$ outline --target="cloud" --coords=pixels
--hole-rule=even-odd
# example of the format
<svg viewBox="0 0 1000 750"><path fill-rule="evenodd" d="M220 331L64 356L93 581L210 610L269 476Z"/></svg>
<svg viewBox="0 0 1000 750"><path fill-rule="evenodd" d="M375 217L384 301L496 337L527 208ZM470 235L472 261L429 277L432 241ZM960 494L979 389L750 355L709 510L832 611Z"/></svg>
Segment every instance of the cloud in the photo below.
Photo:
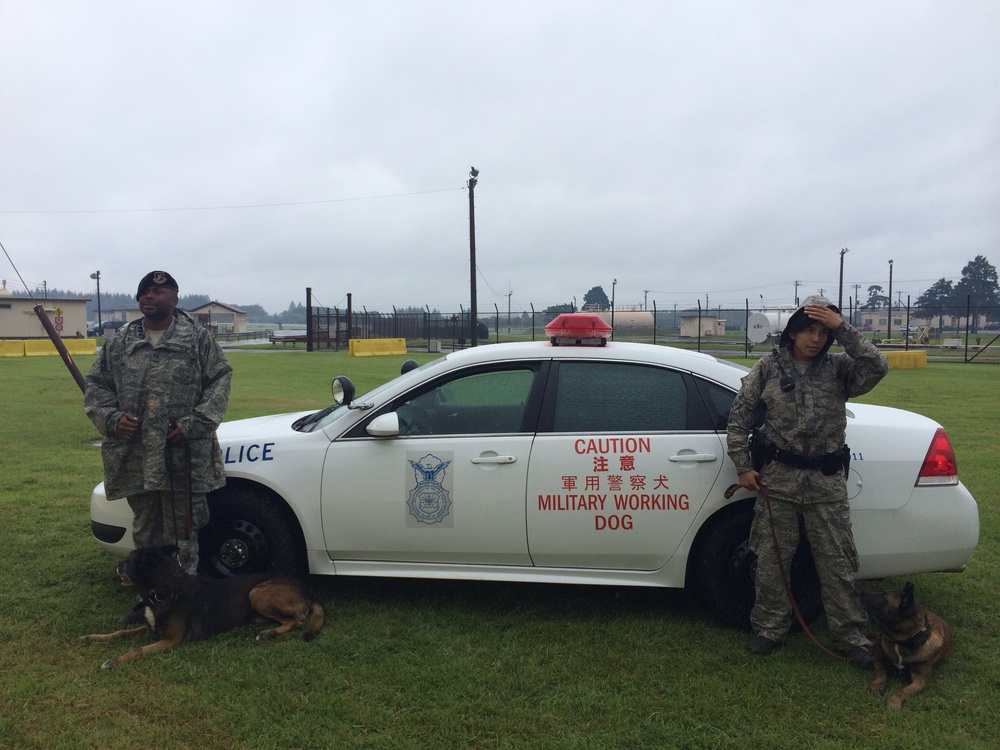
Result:
<svg viewBox="0 0 1000 750"><path fill-rule="evenodd" d="M746 298L788 302L796 281L828 289L837 282L840 249L847 246L846 285L879 283L894 258L897 287L914 297L940 277L957 278L964 263L979 254L998 262L1000 72L995 52L1000 12L988 4L921 3L606 3L201 3L149 4L38 2L6 2L0 14L0 92L7 108L0 129L5 146L0 181L0 237L29 283L84 291L97 267L107 291L128 291L150 267L168 268L187 290L235 304L261 304L272 312L304 300L306 286L326 305L339 305L347 294L371 311L411 305L453 310L469 304L468 168L481 169L475 196L479 305L545 308L618 280L616 302L688 305L708 294L720 304L741 306Z"/></svg>

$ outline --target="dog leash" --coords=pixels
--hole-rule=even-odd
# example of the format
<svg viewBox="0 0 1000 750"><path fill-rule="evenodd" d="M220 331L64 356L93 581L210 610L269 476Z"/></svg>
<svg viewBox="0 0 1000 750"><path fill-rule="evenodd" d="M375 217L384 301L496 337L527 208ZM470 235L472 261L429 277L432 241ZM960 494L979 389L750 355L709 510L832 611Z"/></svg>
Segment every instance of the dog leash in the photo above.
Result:
<svg viewBox="0 0 1000 750"><path fill-rule="evenodd" d="M185 438L184 445L185 467L185 511L184 524L185 540L189 540L192 538L193 528L192 470L191 451L190 445Z"/></svg>
<svg viewBox="0 0 1000 750"><path fill-rule="evenodd" d="M185 465L185 490L184 541L190 541L193 531L193 514L191 450L189 443L185 440L183 445ZM168 442L165 446L165 454L169 488L172 507L175 497L172 464L172 445ZM171 516L173 522L175 543L181 540L178 533L176 513L172 509Z"/></svg>
<svg viewBox="0 0 1000 750"><path fill-rule="evenodd" d="M770 532L782 582L787 597L798 622L803 631L816 647L838 660L850 661L850 658L836 653L821 643L808 626L800 610L793 594L789 579L785 571L785 566L780 551L774 524L772 509L768 493L765 487L760 485L760 494L764 500L768 515ZM725 498L729 499L742 487L738 484L733 484L728 487L724 494Z"/></svg>

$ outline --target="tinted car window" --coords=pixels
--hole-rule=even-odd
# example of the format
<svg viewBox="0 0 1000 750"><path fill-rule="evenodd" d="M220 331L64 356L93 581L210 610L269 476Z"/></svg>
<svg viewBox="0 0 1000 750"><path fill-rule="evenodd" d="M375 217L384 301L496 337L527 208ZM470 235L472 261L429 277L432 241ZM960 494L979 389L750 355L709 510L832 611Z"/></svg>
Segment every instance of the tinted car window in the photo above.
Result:
<svg viewBox="0 0 1000 750"><path fill-rule="evenodd" d="M577 433L607 431L626 432L674 431L687 429L688 397L684 376L672 370L637 364L605 362L560 362L558 369L552 427L552 431Z"/></svg>
<svg viewBox="0 0 1000 750"><path fill-rule="evenodd" d="M474 373L439 383L398 404L396 410L400 423L400 435L486 434L519 432L536 373L534 368L513 368Z"/></svg>
<svg viewBox="0 0 1000 750"><path fill-rule="evenodd" d="M715 431L726 431L729 416L736 393L731 390L710 382L698 379L698 386L705 400L711 416Z"/></svg>

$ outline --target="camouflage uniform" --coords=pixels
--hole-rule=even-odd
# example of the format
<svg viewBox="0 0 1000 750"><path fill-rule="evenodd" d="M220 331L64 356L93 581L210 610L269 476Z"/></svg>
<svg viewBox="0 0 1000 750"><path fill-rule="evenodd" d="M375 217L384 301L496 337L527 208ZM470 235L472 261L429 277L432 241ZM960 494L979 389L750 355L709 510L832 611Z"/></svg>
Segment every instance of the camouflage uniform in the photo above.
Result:
<svg viewBox="0 0 1000 750"><path fill-rule="evenodd" d="M197 561L197 534L188 542L183 541L187 461L185 447L166 442L169 423L177 423L190 449L190 468L194 530L208 523L207 493L225 485L223 458L215 432L227 409L232 369L211 333L180 311L175 311L173 320L154 348L147 336L141 319L124 327L104 345L86 378L85 412L104 437L102 444L105 490L109 500L126 497L135 514L133 533L138 548L177 540L183 565L191 573ZM115 430L121 413L130 411L139 418L139 432L131 439L118 438Z"/></svg>
<svg viewBox="0 0 1000 750"><path fill-rule="evenodd" d="M789 347L783 346L758 361L747 376L733 404L728 427L728 452L740 474L753 469L746 437L762 408L764 412L763 433L779 448L799 456L813 457L837 452L843 447L846 424L845 404L849 397L869 392L888 371L887 359L859 332L845 321L828 337L826 346L810 363L795 362ZM799 516L803 521L822 588L822 601L832 637L838 644L869 647L871 643L863 633L868 619L853 597L854 575L858 568L844 472L827 475L816 469L796 468L776 460L759 470L767 486L781 558L787 571L799 541ZM783 641L791 623L791 613L777 561L767 509L762 498L758 496L749 544L758 558L756 574L756 598L750 621L755 633L777 643ZM835 338L847 352L830 354L827 350ZM829 304L824 298L811 297L802 305ZM787 389L788 377L795 385Z"/></svg>

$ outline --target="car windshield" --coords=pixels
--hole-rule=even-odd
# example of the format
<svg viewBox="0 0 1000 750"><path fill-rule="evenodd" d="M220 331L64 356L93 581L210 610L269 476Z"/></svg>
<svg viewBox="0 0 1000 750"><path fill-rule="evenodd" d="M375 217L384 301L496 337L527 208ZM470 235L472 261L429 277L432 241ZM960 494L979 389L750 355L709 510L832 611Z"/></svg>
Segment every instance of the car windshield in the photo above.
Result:
<svg viewBox="0 0 1000 750"><path fill-rule="evenodd" d="M336 420L348 411L348 406L333 404L321 410L298 419L292 426L297 431L307 433L322 429ZM438 358L400 375L393 379L363 394L356 396L352 403L358 405L375 400L379 394L401 381L417 377L419 373L440 365L446 358Z"/></svg>

